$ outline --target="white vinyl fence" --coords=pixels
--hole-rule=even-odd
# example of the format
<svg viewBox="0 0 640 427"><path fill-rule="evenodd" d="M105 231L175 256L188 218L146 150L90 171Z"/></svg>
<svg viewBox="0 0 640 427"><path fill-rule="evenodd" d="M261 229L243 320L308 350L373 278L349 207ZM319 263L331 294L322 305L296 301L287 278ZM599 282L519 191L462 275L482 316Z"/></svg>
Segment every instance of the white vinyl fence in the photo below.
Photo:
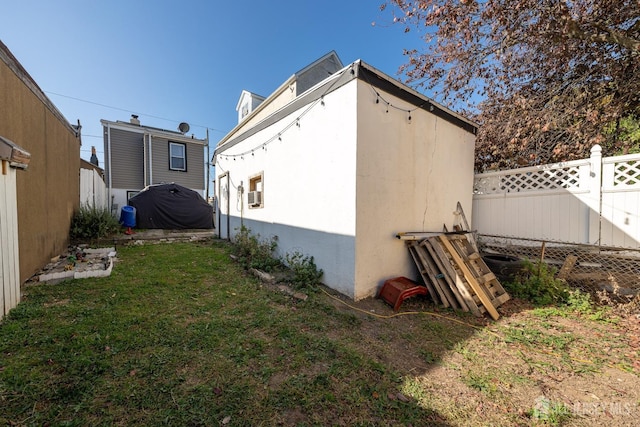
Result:
<svg viewBox="0 0 640 427"><path fill-rule="evenodd" d="M97 209L107 209L107 190L105 182L98 172L92 169L80 169L80 202L81 206L89 207L93 207Z"/></svg>
<svg viewBox="0 0 640 427"><path fill-rule="evenodd" d="M601 158L601 146L592 147L590 159L479 174L475 175L472 217L472 226L479 234L606 246L640 249L640 154Z"/></svg>
<svg viewBox="0 0 640 427"><path fill-rule="evenodd" d="M12 309L20 302L20 282L17 209L16 182L16 169L8 167L4 163L4 173L0 170L0 321Z"/></svg>

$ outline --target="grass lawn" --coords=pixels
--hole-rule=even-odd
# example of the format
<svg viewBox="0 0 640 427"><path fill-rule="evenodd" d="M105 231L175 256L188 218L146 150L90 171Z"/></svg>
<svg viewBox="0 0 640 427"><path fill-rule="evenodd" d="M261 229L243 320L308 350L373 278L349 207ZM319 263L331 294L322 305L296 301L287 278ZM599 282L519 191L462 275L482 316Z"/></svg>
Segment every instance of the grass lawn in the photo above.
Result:
<svg viewBox="0 0 640 427"><path fill-rule="evenodd" d="M401 310L408 313L394 316L389 306L373 298L353 304L329 290L307 290L308 300L294 298L244 272L230 257L230 245L220 241L118 247L118 260L110 277L63 282L56 285L32 284L24 289L23 300L0 325L0 425L36 426L89 425L325 426L536 425L635 425L640 417L640 355L638 333L640 320L634 316L623 318L601 311L570 312L553 308L536 310L519 300L510 301L500 308L504 316L497 322L437 308L425 296L406 301Z"/></svg>

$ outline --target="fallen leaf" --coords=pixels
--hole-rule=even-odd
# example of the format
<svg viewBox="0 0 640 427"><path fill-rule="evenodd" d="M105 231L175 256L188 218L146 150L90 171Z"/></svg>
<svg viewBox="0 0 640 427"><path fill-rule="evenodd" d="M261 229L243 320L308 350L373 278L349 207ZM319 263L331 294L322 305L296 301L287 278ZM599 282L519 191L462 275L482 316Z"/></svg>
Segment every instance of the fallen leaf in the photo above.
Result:
<svg viewBox="0 0 640 427"><path fill-rule="evenodd" d="M380 394L374 391L372 394L372 396L374 399L378 399L380 396L378 395Z"/></svg>
<svg viewBox="0 0 640 427"><path fill-rule="evenodd" d="M227 416L222 420L222 424L225 425L229 423L231 419L231 416Z"/></svg>
<svg viewBox="0 0 640 427"><path fill-rule="evenodd" d="M129 374L131 376L135 376L137 372L135 369L134 369L130 371Z"/></svg>

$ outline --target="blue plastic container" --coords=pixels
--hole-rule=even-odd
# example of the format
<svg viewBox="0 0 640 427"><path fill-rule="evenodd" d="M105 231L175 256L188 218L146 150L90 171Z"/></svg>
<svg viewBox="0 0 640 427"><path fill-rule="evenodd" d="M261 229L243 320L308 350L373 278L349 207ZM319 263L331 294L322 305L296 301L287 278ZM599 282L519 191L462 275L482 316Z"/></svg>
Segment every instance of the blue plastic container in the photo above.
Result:
<svg viewBox="0 0 640 427"><path fill-rule="evenodd" d="M120 222L123 226L128 227L136 227L136 209L131 206L123 206L121 210Z"/></svg>

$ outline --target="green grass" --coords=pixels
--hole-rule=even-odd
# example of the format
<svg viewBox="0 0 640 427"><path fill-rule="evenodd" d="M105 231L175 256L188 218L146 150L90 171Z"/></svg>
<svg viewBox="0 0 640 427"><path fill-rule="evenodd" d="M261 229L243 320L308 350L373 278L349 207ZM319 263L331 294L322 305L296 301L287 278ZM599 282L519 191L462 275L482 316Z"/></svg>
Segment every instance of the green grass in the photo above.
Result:
<svg viewBox="0 0 640 427"><path fill-rule="evenodd" d="M185 425L286 426L526 425L538 422L561 424L572 421L554 409L563 403L556 397L549 413L533 413L536 398L546 390L559 388L558 379L588 376L592 393L600 395L610 390L598 378L601 367L614 366L634 386L637 378L632 363L639 354L630 352L621 326L562 311L544 313L523 310L494 323L434 306L427 299L406 300L402 309L423 314L388 318L371 315L393 312L379 300L361 301L357 311L317 290L302 301L258 281L230 259L231 245L217 241L118 247L118 258L111 277L64 282L57 285L35 284L25 288L22 302L0 324L0 425L37 426Z"/></svg>
<svg viewBox="0 0 640 427"><path fill-rule="evenodd" d="M37 425L218 425L228 416L228 425L270 425L289 422L304 413L305 423L323 425L328 419L341 420L350 425L366 425L375 419L417 424L429 411L410 403L391 402L371 396L386 396L388 390L398 390L397 373L364 356L347 343L326 336L327 329L345 335L360 321L352 315L334 316L335 308L320 300L298 301L261 285L229 260L229 247L224 244L178 244L119 247L117 264L109 278L30 286L19 305L0 326L0 424Z"/></svg>

